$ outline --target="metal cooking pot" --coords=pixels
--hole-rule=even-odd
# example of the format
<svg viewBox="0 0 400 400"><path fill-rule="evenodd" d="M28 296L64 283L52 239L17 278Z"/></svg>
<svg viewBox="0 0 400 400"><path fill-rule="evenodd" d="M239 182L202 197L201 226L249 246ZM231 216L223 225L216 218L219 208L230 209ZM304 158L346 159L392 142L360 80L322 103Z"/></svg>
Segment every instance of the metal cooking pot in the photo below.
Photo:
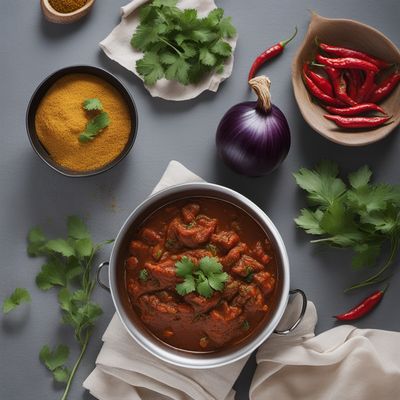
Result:
<svg viewBox="0 0 400 400"><path fill-rule="evenodd" d="M247 198L236 192L225 187L213 184L196 182L172 186L149 197L134 210L125 222L118 234L112 250L109 262L103 262L99 267L97 273L98 282L101 287L110 291L116 310L127 331L139 345L157 357L169 363L183 367L201 369L219 367L236 361L248 355L264 342L273 333L286 334L295 329L304 315L307 302L304 292L298 289L289 291L290 282L289 261L283 241L276 227L263 211ZM194 352L178 349L166 344L149 332L138 316L133 312L125 285L124 262L128 255L129 243L135 231L153 212L169 203L174 201L194 197L207 197L225 201L240 208L258 223L267 234L276 249L276 255L278 259L278 271L279 277L278 298L275 308L271 312L269 320L262 324L243 342L212 352ZM296 294L298 292L302 297L303 303L299 318L287 330L277 332L276 328L286 308L290 294ZM105 266L109 266L109 287L100 281L100 270Z"/></svg>

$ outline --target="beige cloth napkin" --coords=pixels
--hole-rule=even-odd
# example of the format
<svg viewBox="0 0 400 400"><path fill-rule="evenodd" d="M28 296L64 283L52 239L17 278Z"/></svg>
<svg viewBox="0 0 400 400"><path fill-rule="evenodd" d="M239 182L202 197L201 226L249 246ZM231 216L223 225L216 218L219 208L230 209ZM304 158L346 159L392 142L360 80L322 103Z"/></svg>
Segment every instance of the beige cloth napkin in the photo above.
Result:
<svg viewBox="0 0 400 400"><path fill-rule="evenodd" d="M121 8L122 17L120 23L104 40L100 42L100 46L107 56L138 76L141 79L137 72L135 67L136 61L143 57L143 53L132 48L130 44L130 40L138 25L139 21L137 9L149 0L134 0ZM173 81L162 79L152 86L145 86L153 97L160 97L168 100L181 101L191 99L196 97L205 90L216 92L220 83L230 76L233 68L233 54L226 62L224 66L224 72L221 74L214 74L207 77L200 83L185 86ZM199 16L204 16L216 7L214 0L180 0L178 4L178 8L194 8L198 10ZM237 40L237 36L228 40L234 52Z"/></svg>
<svg viewBox="0 0 400 400"><path fill-rule="evenodd" d="M336 327L314 337L314 330L317 319L314 307L309 304L305 319L293 333L285 337L273 335L262 345L257 354L257 367L250 390L250 400L257 400L389 400L400 399L400 332L395 332L370 329L360 329L347 325Z"/></svg>
<svg viewBox="0 0 400 400"><path fill-rule="evenodd" d="M117 315L115 314L102 338L104 343L96 361L96 367L83 384L86 389L90 390L91 394L101 400L161 400L165 399L184 400L233 400L235 394L232 387L247 359L240 360L228 366L207 370L194 370L172 366L159 360L139 346L126 331ZM172 185L203 180L176 161L171 161L160 181L154 189L153 193Z"/></svg>

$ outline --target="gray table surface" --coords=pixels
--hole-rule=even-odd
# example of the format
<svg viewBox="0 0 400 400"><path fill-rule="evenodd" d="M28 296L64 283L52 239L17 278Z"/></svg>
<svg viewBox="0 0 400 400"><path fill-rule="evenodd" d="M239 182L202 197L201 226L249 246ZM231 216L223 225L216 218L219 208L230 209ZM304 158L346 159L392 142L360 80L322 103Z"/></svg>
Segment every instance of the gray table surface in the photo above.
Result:
<svg viewBox="0 0 400 400"><path fill-rule="evenodd" d="M396 0L340 0L332 1L282 0L216 1L233 19L240 35L236 52L233 74L216 93L205 93L195 100L177 103L151 98L137 78L106 57L97 45L119 21L119 8L126 0L98 0L90 16L80 22L67 26L49 24L42 17L38 0L1 0L0 23L0 80L1 150L0 165L0 255L0 301L10 294L14 287L26 287L32 292L33 303L0 321L0 400L33 399L49 400L59 397L59 388L53 384L49 372L38 362L38 352L43 344L54 345L63 339L74 348L68 331L60 328L59 313L54 295L40 292L35 286L34 278L41 261L27 258L25 237L29 227L40 224L51 234L63 234L66 215L77 214L86 217L90 228L97 240L113 237L132 209L149 194L171 159L179 161L207 180L233 188L253 200L272 218L284 238L291 261L292 287L302 288L316 305L319 316L317 333L334 327L332 315L351 306L363 296L362 292L344 296L342 290L358 277L349 266L349 253L310 245L305 234L295 229L293 219L304 204L303 194L297 190L291 174L301 166L312 166L322 158L335 159L346 172L366 163L372 167L377 179L399 184L399 157L400 151L399 128L383 141L368 147L347 148L331 143L312 131L303 120L293 97L290 79L291 60L307 28L311 9L329 17L353 18L376 27L400 46L400 2ZM119 166L105 174L87 179L68 179L54 172L41 162L31 149L25 131L25 112L29 98L40 81L50 73L62 67L75 64L88 64L100 66L112 72L124 82L136 100L140 119L138 137L133 150ZM232 104L252 98L245 83L250 60L263 48L288 36L297 24L300 34L280 59L272 62L265 70L272 79L273 100L286 114L292 131L292 148L286 161L277 171L266 177L254 179L239 176L228 169L216 156L214 141L216 126L224 113ZM73 385L70 399L92 399L80 385L92 369L101 344L101 337L114 311L110 297L99 288L94 296L106 311L97 326L88 351ZM398 308L400 274L396 274L380 308L358 323L358 327L400 331ZM249 362L235 386L238 392L237 399L245 399L255 366L254 357ZM107 259L110 249L105 249L98 259Z"/></svg>

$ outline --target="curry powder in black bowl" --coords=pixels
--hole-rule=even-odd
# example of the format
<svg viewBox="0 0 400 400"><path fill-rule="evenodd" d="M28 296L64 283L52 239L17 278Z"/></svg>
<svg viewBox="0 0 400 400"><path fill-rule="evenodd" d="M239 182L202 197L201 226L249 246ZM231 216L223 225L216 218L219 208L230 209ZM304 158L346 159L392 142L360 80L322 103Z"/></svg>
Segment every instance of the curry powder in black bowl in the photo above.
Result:
<svg viewBox="0 0 400 400"><path fill-rule="evenodd" d="M135 103L128 91L118 79L103 69L91 66L71 66L57 71L45 79L34 92L27 109L26 124L29 139L34 150L45 163L57 172L70 177L82 177L95 175L104 172L119 163L129 152L133 145L136 138L138 125L138 117Z"/></svg>

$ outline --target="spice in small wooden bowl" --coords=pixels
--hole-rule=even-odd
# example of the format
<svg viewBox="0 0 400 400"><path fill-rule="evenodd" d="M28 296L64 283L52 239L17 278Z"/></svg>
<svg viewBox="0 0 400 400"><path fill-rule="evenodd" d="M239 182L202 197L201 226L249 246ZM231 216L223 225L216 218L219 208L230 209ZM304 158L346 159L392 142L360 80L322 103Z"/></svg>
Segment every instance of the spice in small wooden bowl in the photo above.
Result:
<svg viewBox="0 0 400 400"><path fill-rule="evenodd" d="M124 158L132 146L136 136L137 126L137 117L136 108L130 95L118 80L110 74L98 68L86 66L75 66L58 71L52 75L41 84L33 96L28 108L27 121L27 129L33 148L45 163L65 176L87 176L97 174L111 168Z"/></svg>
<svg viewBox="0 0 400 400"><path fill-rule="evenodd" d="M41 0L41 7L44 15L47 20L54 23L65 24L71 23L76 21L88 14L95 1L96 0Z"/></svg>

